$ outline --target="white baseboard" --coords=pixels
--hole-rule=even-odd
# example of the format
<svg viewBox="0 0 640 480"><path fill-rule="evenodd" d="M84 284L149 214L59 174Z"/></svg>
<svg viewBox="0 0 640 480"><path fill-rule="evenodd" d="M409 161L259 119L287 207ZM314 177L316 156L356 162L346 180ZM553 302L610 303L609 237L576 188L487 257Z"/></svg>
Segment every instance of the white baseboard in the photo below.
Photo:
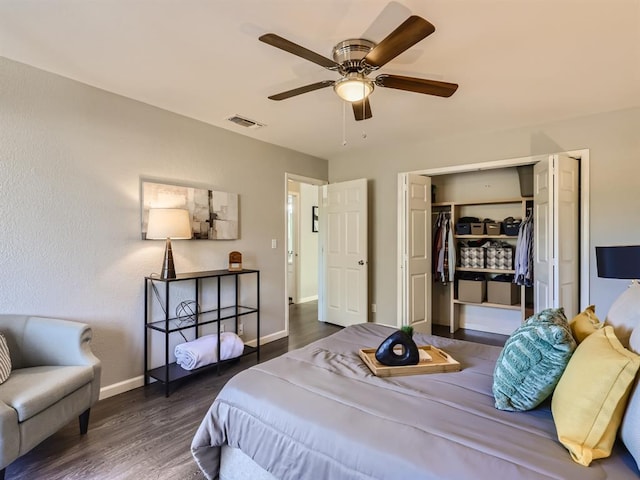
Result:
<svg viewBox="0 0 640 480"><path fill-rule="evenodd" d="M144 376L141 375L136 377L103 387L100 390L99 400L103 400L110 397L135 389L144 385ZM274 341L278 340L287 336L286 330L283 330L266 336L261 337L261 346ZM247 342L247 345L254 347L257 345L255 339Z"/></svg>
<svg viewBox="0 0 640 480"><path fill-rule="evenodd" d="M461 328L502 335L509 336L513 333L516 327L507 325L505 327L501 327L489 326L483 323L476 323L467 321L459 323Z"/></svg>
<svg viewBox="0 0 640 480"><path fill-rule="evenodd" d="M431 335L432 333L432 324L427 321L420 321L422 322L417 322L411 325L413 328L414 332L419 333L421 333Z"/></svg>
<svg viewBox="0 0 640 480"><path fill-rule="evenodd" d="M317 301L318 299L318 295L312 295L314 296L302 297L304 298L299 298L297 303L304 303L312 301Z"/></svg>
<svg viewBox="0 0 640 480"><path fill-rule="evenodd" d="M262 346L265 344L278 340L287 336L287 332L284 330L279 331L263 337L261 337L260 345ZM256 339L246 342L247 345L254 347L256 346Z"/></svg>
<svg viewBox="0 0 640 480"><path fill-rule="evenodd" d="M389 327L393 328L398 329L398 326L396 325L391 324L387 323L379 322L372 322L370 323L375 323L376 325L380 325Z"/></svg>
<svg viewBox="0 0 640 480"><path fill-rule="evenodd" d="M129 379L110 385L101 388L100 391L99 400L102 400L136 388L140 387L144 385L144 377L145 376L142 375Z"/></svg>

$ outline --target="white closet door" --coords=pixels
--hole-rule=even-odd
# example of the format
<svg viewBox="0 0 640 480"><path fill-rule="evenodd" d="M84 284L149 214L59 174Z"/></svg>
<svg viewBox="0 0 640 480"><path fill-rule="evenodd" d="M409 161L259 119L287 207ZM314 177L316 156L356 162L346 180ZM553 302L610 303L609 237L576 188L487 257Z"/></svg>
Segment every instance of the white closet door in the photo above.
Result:
<svg viewBox="0 0 640 480"><path fill-rule="evenodd" d="M538 312L553 305L554 291L554 285L553 240L554 236L553 205L553 171L551 159L545 159L534 165L534 311Z"/></svg>
<svg viewBox="0 0 640 480"><path fill-rule="evenodd" d="M578 160L562 155L554 155L554 189L556 234L554 240L555 244L554 248L557 267L556 295L557 305L564 307L566 316L570 320L579 313L579 264L580 254L579 231L579 164Z"/></svg>
<svg viewBox="0 0 640 480"><path fill-rule="evenodd" d="M579 231L578 227L579 185L579 162L575 159L562 155L553 155L534 165L534 307L536 312L546 308L564 306L566 316L570 319L579 312Z"/></svg>
<svg viewBox="0 0 640 480"><path fill-rule="evenodd" d="M406 207L405 212L407 239L404 247L406 268L405 283L405 303L408 307L406 314L406 324L413 326L416 330L424 333L431 334L431 253L432 245L431 222L431 178L414 174L407 174L405 183L404 194Z"/></svg>

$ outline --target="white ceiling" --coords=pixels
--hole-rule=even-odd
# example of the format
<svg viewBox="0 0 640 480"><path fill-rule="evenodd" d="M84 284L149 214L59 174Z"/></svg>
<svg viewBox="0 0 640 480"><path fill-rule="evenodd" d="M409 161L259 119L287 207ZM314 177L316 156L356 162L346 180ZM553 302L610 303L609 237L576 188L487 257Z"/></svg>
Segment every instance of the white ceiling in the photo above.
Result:
<svg viewBox="0 0 640 480"><path fill-rule="evenodd" d="M640 105L640 0L403 0L399 2L375 0L0 0L0 55L116 93L261 140L328 159L349 149L369 148L459 134L468 131L492 131L537 124ZM421 15L435 25L437 31L385 66L380 72L421 77L458 83L460 89L448 99L377 87L370 98L374 118L356 123L349 105L343 129L343 105L330 87L278 102L266 99L268 95L318 81L337 79L338 74L258 41L260 35L270 31L330 58L332 48L338 41L364 35L378 42L411 14ZM268 125L260 130L249 130L224 120L235 113Z"/></svg>

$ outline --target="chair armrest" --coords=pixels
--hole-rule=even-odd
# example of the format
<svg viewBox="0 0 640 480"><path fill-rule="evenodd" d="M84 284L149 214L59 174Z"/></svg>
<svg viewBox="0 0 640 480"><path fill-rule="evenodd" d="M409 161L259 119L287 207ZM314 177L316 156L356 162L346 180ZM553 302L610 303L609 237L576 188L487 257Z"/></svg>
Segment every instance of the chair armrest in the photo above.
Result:
<svg viewBox="0 0 640 480"><path fill-rule="evenodd" d="M87 324L58 319L39 317L29 317L25 323L22 341L22 352L24 360L30 365L34 366L49 365L90 365L92 361L92 354L89 346L92 336L91 328Z"/></svg>
<svg viewBox="0 0 640 480"><path fill-rule="evenodd" d="M90 346L92 338L92 330L90 326L84 323L52 318L38 317L29 317L26 321L22 341L22 352L25 362L33 366L48 365L66 366L81 365L91 366L94 371L94 379L92 389L92 396L96 402L99 393L101 370L101 362L92 352Z"/></svg>

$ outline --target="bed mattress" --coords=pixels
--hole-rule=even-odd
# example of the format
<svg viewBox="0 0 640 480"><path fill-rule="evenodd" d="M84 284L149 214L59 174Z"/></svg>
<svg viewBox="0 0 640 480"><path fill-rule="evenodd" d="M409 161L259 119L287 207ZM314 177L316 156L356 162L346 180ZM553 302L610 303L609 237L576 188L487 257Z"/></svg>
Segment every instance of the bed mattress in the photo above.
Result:
<svg viewBox="0 0 640 480"><path fill-rule="evenodd" d="M205 416L192 442L192 454L208 479L216 478L220 469L221 446L226 445L240 450L262 468L280 480L321 479L355 480L378 479L446 480L488 478L523 479L574 479L589 480L638 478L638 471L632 458L621 443L617 444L611 457L593 462L589 468L573 463L567 450L559 443L548 403L528 412L506 412L495 409L491 390L493 370L501 348L439 337L415 334L417 345L434 345L446 351L462 364L459 372L380 378L373 375L358 356L360 348L376 348L394 329L374 324L363 324L347 328L331 336L267 362L254 366L232 378L222 390Z"/></svg>

